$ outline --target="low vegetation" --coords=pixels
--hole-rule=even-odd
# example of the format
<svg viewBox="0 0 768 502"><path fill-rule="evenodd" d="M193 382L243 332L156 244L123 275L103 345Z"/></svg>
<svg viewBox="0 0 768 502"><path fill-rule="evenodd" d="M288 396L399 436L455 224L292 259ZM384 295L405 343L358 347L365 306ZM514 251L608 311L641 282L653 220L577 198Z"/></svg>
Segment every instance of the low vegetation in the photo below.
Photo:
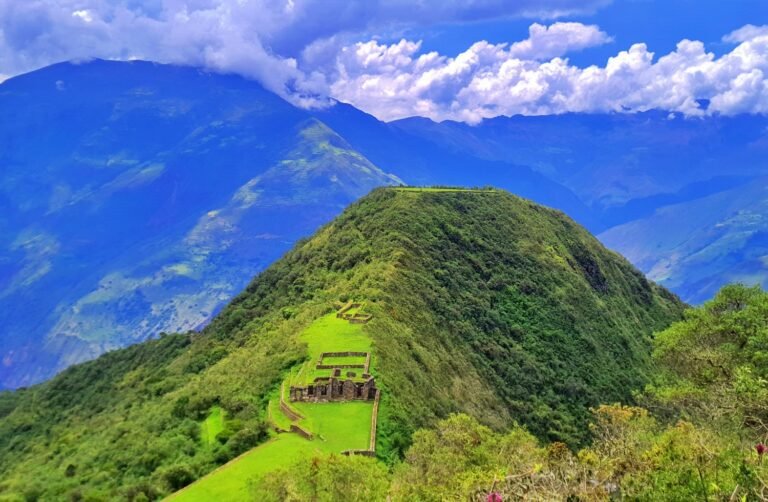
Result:
<svg viewBox="0 0 768 502"><path fill-rule="evenodd" d="M218 435L224 431L224 427L225 413L220 406L213 406L207 418L203 422L201 428L201 438L203 442L208 445L213 445L217 440Z"/></svg>
<svg viewBox="0 0 768 502"><path fill-rule="evenodd" d="M768 489L768 462L762 462L766 453L768 368L765 363L768 327L768 294L756 288L728 286L702 308L689 311L687 317L656 336L654 355L659 371L640 399L647 408L615 404L593 407L590 420L591 444L577 451L560 442L544 443L518 425L503 433L493 431L468 415L454 415L438 423L436 427L417 431L403 462L390 469L384 464L334 457L308 458L284 468L254 488L259 500L292 501L307 500L330 501L343 499L346 493L365 493L365 500L421 501L470 500L486 501L493 492L505 500L618 500L678 501L687 500L765 500Z"/></svg>
<svg viewBox="0 0 768 502"><path fill-rule="evenodd" d="M352 324L336 317L335 313L330 313L313 322L299 337L307 345L310 356L305 363L291 371L281 387L284 402L292 411L303 418L294 422L280 409L280 394L274 394L268 406L268 415L272 426L284 430L267 443L251 450L175 494L172 499L177 502L202 502L210 500L242 500L248 497L256 486L271 473L306 458L319 457L325 454L338 454L347 450L366 450L369 445L373 403L363 401L323 403L289 402L287 393L290 382L302 385L323 352L372 350L370 340L358 324ZM312 441L289 431L294 423L313 435ZM215 408L204 424L209 423L215 415Z"/></svg>
<svg viewBox="0 0 768 502"><path fill-rule="evenodd" d="M419 439L414 433L454 414L469 415L491 434L502 434L517 422L540 442L561 441L574 450L588 445L591 410L606 401L637 405L633 392L648 384L652 375L651 334L680 319L684 306L670 293L652 284L623 259L602 247L590 234L562 214L499 191L379 189L350 207L345 213L263 272L200 333L172 335L108 354L95 361L71 368L47 383L0 397L0 498L36 500L67 498L101 500L153 500L175 492L246 452L232 467L256 474L267 456L252 453L269 448L290 469L298 443L282 446L283 435L273 438L269 431L280 386L295 370L338 346L331 337L350 338L343 331L326 329L322 323L334 323L334 307L351 299L365 300L365 311L375 316L368 324L357 325L359 346L344 345L345 350L373 351L377 386L383 388L376 449L382 465L365 460L332 460L318 469L318 479L353 464L366 471L396 465ZM302 451L301 458L323 458L346 445L333 443L329 430L322 430L330 449ZM211 442L209 432L212 414L218 407L224 419ZM355 424L363 423L363 407L349 411ZM344 414L334 413L315 424L321 429ZM228 480L241 490L246 476L234 475ZM362 427L348 438L364 437Z"/></svg>

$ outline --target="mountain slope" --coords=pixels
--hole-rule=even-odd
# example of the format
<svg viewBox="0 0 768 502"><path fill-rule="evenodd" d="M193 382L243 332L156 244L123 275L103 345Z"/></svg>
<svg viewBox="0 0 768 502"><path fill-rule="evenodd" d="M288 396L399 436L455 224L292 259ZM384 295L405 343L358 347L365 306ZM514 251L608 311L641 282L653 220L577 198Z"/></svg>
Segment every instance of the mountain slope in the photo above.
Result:
<svg viewBox="0 0 768 502"><path fill-rule="evenodd" d="M373 187L401 182L378 169L323 124L252 82L236 77L206 74L193 69L139 62L127 63L97 61L81 65L61 64L10 80L0 85L0 106L5 112L0 128L2 179L0 183L0 322L4 326L0 347L0 388L27 385L48 377L71 364L165 332L199 328L259 270Z"/></svg>
<svg viewBox="0 0 768 502"><path fill-rule="evenodd" d="M729 282L741 282L768 286L768 239L768 178L760 178L748 185L684 203L667 206L658 210L651 216L615 227L601 234L600 239L608 246L623 254L655 280L679 293L687 302L700 303L712 297L716 291Z"/></svg>
<svg viewBox="0 0 768 502"><path fill-rule="evenodd" d="M565 211L588 224L590 211L567 189L526 168L460 156L408 136L352 108L314 112L298 109L255 83L237 76L213 74L196 69L149 63L94 60L86 63L62 63L0 83L0 307L0 388L13 388L38 382L71 364L158 334L200 328L260 270L341 211L344 206L375 187L399 182L473 185L496 184ZM374 159L358 148L358 144L379 144Z"/></svg>
<svg viewBox="0 0 768 502"><path fill-rule="evenodd" d="M389 188L374 191L264 271L199 334L173 335L111 353L63 372L49 382L15 393L0 394L0 494L51 497L77 494L99 498L132 498L141 493L151 499L178 488L267 438L268 403L289 370L305 362L310 352L302 333L348 298L364 301L374 319L361 330L371 340L377 386L383 390L378 425L377 453L384 458L404 451L414 430L454 411L464 411L499 429L517 419L540 437L578 443L585 440L588 408L602 401L627 400L646 380L651 333L680 318L683 306L673 295L645 280L641 274L561 213L496 190L464 190ZM199 432L212 416L225 417L224 433L210 445Z"/></svg>

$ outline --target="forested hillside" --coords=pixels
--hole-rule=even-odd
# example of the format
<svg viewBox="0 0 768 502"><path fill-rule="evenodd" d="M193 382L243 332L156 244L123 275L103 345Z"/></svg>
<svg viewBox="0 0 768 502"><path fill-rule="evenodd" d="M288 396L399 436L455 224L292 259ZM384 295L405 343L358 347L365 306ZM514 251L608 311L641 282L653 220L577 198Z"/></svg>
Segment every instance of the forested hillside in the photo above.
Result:
<svg viewBox="0 0 768 502"><path fill-rule="evenodd" d="M621 257L601 246L589 233L561 213L494 189L471 190L390 188L375 190L261 274L200 333L165 336L72 368L46 383L1 397L0 448L0 497L38 499L85 497L96 499L155 499L181 487L269 437L267 405L287 371L307 359L307 348L298 335L313 322L349 299L363 300L374 319L362 328L372 341L375 377L382 390L377 455L386 462L400 457L419 436L411 436L418 428L432 426L452 413L463 412L500 433L517 421L542 441L558 440L576 448L589 440L590 408L605 402L633 402L633 393L650 381L651 333L679 320L684 306L674 295L651 283ZM207 436L210 429L219 430L212 442Z"/></svg>
<svg viewBox="0 0 768 502"><path fill-rule="evenodd" d="M766 499L768 472L766 437L768 384L765 361L768 320L768 294L759 289L730 284L700 308L688 311L685 319L656 335L654 345L655 371L651 382L638 397L642 407L607 403L592 409L590 422L591 444L577 451L560 442L540 442L523 427L515 426L505 433L495 432L467 415L454 415L433 427L418 431L403 463L392 469L367 459L319 456L304 459L259 480L255 491L260 500L337 500L352 492L367 500L426 501L461 500L524 500L593 501L626 500L659 501L722 500L760 501Z"/></svg>

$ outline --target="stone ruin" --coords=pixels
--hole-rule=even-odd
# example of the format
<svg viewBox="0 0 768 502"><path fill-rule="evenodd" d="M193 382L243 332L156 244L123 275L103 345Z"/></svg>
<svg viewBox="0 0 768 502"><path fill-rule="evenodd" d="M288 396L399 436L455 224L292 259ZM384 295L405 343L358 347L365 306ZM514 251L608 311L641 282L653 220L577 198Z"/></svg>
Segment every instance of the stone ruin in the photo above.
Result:
<svg viewBox="0 0 768 502"><path fill-rule="evenodd" d="M332 370L329 377L316 377L312 383L305 386L291 386L289 394L291 401L317 402L363 400L372 400L376 398L377 390L373 376L369 374L370 358L370 353L364 352L326 352L321 355L320 360L316 365L316 369L327 369ZM324 359L331 357L365 357L365 364L324 364ZM356 371L349 371L353 369L358 369L362 371L359 378Z"/></svg>
<svg viewBox="0 0 768 502"><path fill-rule="evenodd" d="M360 303L356 303L351 300L339 309L336 315L337 318L343 319L353 324L364 324L368 322L373 318L373 314L367 314L360 312L352 314L348 312L353 309L360 309L363 305Z"/></svg>

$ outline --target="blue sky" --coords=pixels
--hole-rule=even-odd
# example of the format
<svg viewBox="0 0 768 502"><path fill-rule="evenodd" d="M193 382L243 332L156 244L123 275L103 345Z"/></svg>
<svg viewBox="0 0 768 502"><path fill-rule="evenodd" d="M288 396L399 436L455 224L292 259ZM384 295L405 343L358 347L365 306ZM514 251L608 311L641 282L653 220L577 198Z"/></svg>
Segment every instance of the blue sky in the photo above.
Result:
<svg viewBox="0 0 768 502"><path fill-rule="evenodd" d="M492 116L521 114L534 115L573 112L631 112L657 108L691 117L709 114L768 113L768 1L764 0L333 0L15 0L0 0L0 80L59 61L98 57L121 60L141 59L194 66L251 77L299 106L324 106L336 100L350 103L387 121L417 114L437 120L449 119L475 123Z"/></svg>
<svg viewBox="0 0 768 502"><path fill-rule="evenodd" d="M598 25L615 39L613 43L570 55L570 59L579 66L604 63L607 58L635 43L645 42L653 52L666 53L672 51L680 40L687 38L702 41L713 52L720 54L730 49L732 45L721 42L723 36L747 24L762 25L768 24L768 0L618 0L587 14L566 16L561 20L566 20ZM480 22L443 24L425 28L416 28L405 31L406 36L424 40L424 48L455 56L477 40L484 39L494 43L509 42L525 38L531 21L545 23L552 20L540 18L509 18ZM401 37L387 36L386 40L395 41Z"/></svg>

